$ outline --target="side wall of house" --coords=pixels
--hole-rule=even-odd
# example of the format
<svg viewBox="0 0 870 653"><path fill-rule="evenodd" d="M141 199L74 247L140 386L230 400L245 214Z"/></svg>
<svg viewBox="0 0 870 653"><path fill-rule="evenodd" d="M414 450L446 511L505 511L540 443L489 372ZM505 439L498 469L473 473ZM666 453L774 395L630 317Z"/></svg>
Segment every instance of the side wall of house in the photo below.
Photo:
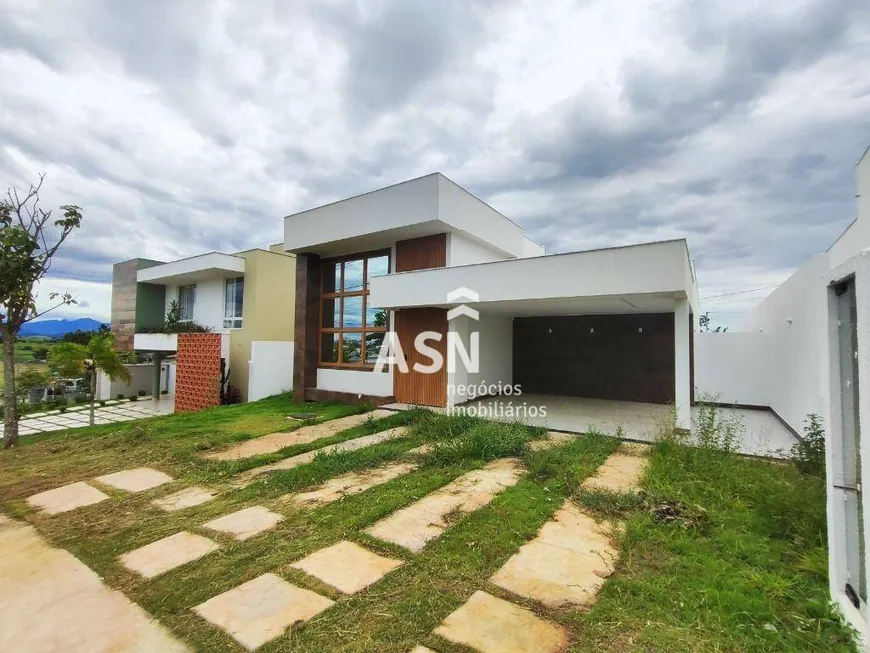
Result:
<svg viewBox="0 0 870 653"><path fill-rule="evenodd" d="M246 259L242 329L230 329L230 382L240 390L243 400L248 400L249 368L252 341L292 342L294 338L296 263L294 256L281 254L258 249L237 253ZM279 349L275 351L288 352L287 366L292 368L293 362L289 349Z"/></svg>
<svg viewBox="0 0 870 653"><path fill-rule="evenodd" d="M741 333L735 332L713 333L700 332L695 334L696 400L751 406L770 406L772 393L772 358L772 337L764 333Z"/></svg>

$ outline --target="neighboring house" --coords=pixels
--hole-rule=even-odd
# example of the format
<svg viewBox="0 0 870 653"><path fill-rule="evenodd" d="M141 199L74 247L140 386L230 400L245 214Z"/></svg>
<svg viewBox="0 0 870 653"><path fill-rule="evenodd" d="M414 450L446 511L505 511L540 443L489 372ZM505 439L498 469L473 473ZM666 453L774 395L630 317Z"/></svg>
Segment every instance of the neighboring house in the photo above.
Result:
<svg viewBox="0 0 870 653"><path fill-rule="evenodd" d="M294 391L307 399L330 399L452 407L468 400L467 386L522 386L522 392L674 405L678 426L689 429L692 397L692 351L698 303L695 275L685 239L551 255L526 236L522 228L439 173L434 174L285 217L284 250L297 256ZM440 334L441 340L428 342L445 356L447 338L456 338L469 351L473 332L479 333L480 367L475 373L460 365L452 373L442 368L433 374L414 371L413 364L432 362L414 349L414 340L423 330ZM374 371L378 353L388 331L395 331L411 369Z"/></svg>
<svg viewBox="0 0 870 653"><path fill-rule="evenodd" d="M870 480L870 447L861 433L870 425L870 148L857 164L858 213L854 221L827 250L815 255L766 298L745 319L737 332L699 334L696 356L699 389L719 396L723 402L769 406L798 434L810 412L822 416L827 438L828 529L831 593L851 623L870 643L867 569L870 564L865 534L870 532L870 520L863 506L864 477Z"/></svg>
<svg viewBox="0 0 870 653"><path fill-rule="evenodd" d="M294 296L296 265L294 257L275 250L252 249L231 254L214 252L166 263L143 259L136 259L116 264L113 270L112 328L119 349L155 352L155 371L162 357L177 353L178 336L160 333L172 302L177 300L180 310L180 322L200 325L221 336L222 355L229 370L229 382L239 390L244 401L248 399L252 376L258 373L251 365L257 343L286 343L284 348L268 345L269 352L284 352L285 360L267 360L260 356L261 367L270 367L264 373L274 378L272 367L280 366L286 379L283 389L290 389L295 301ZM175 380L163 378L160 388L173 386ZM261 389L255 398L263 397Z"/></svg>

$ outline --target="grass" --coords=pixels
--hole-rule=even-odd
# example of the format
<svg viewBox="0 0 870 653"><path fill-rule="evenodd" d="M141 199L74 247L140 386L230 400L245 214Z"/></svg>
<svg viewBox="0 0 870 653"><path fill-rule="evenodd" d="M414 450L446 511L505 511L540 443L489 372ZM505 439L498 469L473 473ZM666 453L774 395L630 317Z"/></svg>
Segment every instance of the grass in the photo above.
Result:
<svg viewBox="0 0 870 653"><path fill-rule="evenodd" d="M312 412L319 421L348 415L356 409L334 404L293 405L287 395L250 404L25 438L20 449L0 453L0 509L32 522L46 538L71 552L145 608L194 649L201 651L241 651L230 638L198 617L190 607L268 571L339 601L337 605L260 649L265 652L376 651L403 653L419 642L444 653L462 651L430 634L442 619L479 588L521 604L569 629L572 651L854 651L847 632L831 612L827 600L824 482L801 474L791 466L661 442L652 451L643 493L632 497L580 491L579 486L615 449L619 441L594 432L551 450L529 451L527 443L542 432L517 424L494 424L467 417L447 417L416 410L366 422L327 439L244 461L207 461L200 454L252 437L301 426L285 418L289 412ZM548 610L489 585L488 578L545 523L567 498L597 516L622 523L618 539L622 559L591 610ZM528 473L488 505L457 520L418 556L365 535L365 527L492 459L509 455L522 458ZM140 464L160 468L178 479L173 485L135 496L112 492L111 500L52 518L32 512L22 500L35 492ZM289 566L299 558L344 539L355 541L374 551L404 560L404 565L369 588L349 598ZM432 445L414 472L315 510L302 510L282 499L286 493L310 487L342 473L369 468L410 455L409 451L425 442ZM220 541L221 551L145 582L118 565L117 555L182 530L197 532ZM401 425L408 425L407 435L363 449L316 456L311 464L263 476L244 489L232 489L233 477L242 470L335 442ZM258 503L285 515L276 530L241 543L201 529L201 525L213 518ZM206 484L221 491L216 500L196 508L167 515L148 505L151 499L192 484Z"/></svg>

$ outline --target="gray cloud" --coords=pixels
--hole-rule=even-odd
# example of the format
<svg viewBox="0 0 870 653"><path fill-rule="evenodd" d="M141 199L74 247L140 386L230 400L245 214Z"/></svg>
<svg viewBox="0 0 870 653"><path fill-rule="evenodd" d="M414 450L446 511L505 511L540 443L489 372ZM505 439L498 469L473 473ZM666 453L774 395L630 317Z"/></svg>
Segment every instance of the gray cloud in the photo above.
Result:
<svg viewBox="0 0 870 653"><path fill-rule="evenodd" d="M271 244L281 238L280 216L439 169L522 225L553 252L676 237L688 237L705 294L767 286L827 245L854 217L854 164L870 137L870 15L861 0L819 0L752 6L723 2L681 2L664 8L639 2L621 7L625 20L604 2L582 2L572 9L524 0L413 5L400 0L248 3L83 1L74 5L7 0L0 29L0 185L23 185L47 170L46 203L77 203L85 208L85 226L63 249L51 274L88 281L108 281L112 262L135 256L169 259L214 249L234 250ZM746 306L729 302L729 314Z"/></svg>

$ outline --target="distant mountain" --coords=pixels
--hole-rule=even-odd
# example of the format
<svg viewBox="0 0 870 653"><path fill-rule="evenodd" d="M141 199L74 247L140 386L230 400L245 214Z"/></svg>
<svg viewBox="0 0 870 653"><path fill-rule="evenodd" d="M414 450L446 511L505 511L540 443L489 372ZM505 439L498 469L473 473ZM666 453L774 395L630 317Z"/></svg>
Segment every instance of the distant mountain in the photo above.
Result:
<svg viewBox="0 0 870 653"><path fill-rule="evenodd" d="M19 333L20 336L36 336L61 337L67 333L73 332L77 330L86 331L93 331L98 330L103 323L90 318L82 318L73 320L59 319L55 319L38 321L27 323L22 327Z"/></svg>

